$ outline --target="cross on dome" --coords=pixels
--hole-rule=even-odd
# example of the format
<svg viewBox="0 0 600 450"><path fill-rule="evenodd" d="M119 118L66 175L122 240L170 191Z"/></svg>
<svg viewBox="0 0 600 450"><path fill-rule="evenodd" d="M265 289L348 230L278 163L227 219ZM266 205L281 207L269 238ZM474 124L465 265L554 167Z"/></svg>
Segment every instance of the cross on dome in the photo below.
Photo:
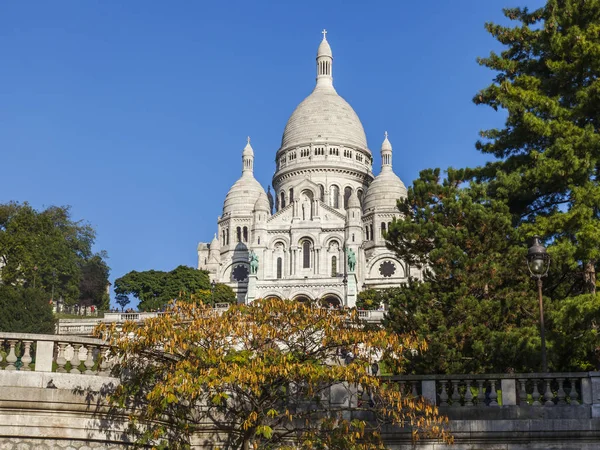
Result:
<svg viewBox="0 0 600 450"><path fill-rule="evenodd" d="M326 34L328 33L326 29L323 29L322 33L323 35L323 39L326 40Z"/></svg>
<svg viewBox="0 0 600 450"><path fill-rule="evenodd" d="M250 136L247 136L247 144L250 144L251 139Z"/></svg>
<svg viewBox="0 0 600 450"><path fill-rule="evenodd" d="M387 139L388 137L388 133L386 130L384 133L385 138Z"/></svg>

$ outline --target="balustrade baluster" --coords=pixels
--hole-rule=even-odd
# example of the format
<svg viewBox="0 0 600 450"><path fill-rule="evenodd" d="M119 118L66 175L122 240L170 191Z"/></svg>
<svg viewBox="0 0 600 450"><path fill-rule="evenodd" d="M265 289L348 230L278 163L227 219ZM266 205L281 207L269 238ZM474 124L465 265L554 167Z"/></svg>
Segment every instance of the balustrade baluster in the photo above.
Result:
<svg viewBox="0 0 600 450"><path fill-rule="evenodd" d="M98 357L100 360L98 376L110 376L110 369L111 365L109 359L109 348L101 348L99 352Z"/></svg>
<svg viewBox="0 0 600 450"><path fill-rule="evenodd" d="M569 379L570 385L570 389L569 394L570 404L572 405L576 405L580 404L580 403L578 399L579 398L578 393L576 387L577 379L575 378L571 378Z"/></svg>
<svg viewBox="0 0 600 450"><path fill-rule="evenodd" d="M490 401L489 406L499 406L497 399L498 397L496 389L496 384L495 380L490 380L490 396L489 394Z"/></svg>
<svg viewBox="0 0 600 450"><path fill-rule="evenodd" d="M464 406L473 406L473 395L471 389L472 380L466 380L465 383L466 383L466 387L464 399L465 399Z"/></svg>
<svg viewBox="0 0 600 450"><path fill-rule="evenodd" d="M417 381L411 381L412 389L411 388L411 393L412 397L416 399L418 396L417 385Z"/></svg>
<svg viewBox="0 0 600 450"><path fill-rule="evenodd" d="M544 394L544 398L545 400L544 405L547 406L554 406L553 397L554 397L551 388L551 379L545 379L545 386L546 386Z"/></svg>
<svg viewBox="0 0 600 450"><path fill-rule="evenodd" d="M15 364L18 358L17 357L15 352L15 348L16 344L19 341L15 340L8 340L8 342L10 346L9 353L6 358L7 363L8 363L5 369L6 370L14 371L16 368Z"/></svg>
<svg viewBox="0 0 600 450"><path fill-rule="evenodd" d="M79 351L81 347L81 344L70 344L73 348L73 354L70 362L71 364L71 368L70 373L79 374L81 373L79 369L79 366L81 362L80 357Z"/></svg>
<svg viewBox="0 0 600 450"><path fill-rule="evenodd" d="M452 386L452 393L451 397L452 401L452 406L461 406L461 401L460 403L461 398L459 390L459 384L460 380L451 380Z"/></svg>
<svg viewBox="0 0 600 450"><path fill-rule="evenodd" d="M444 380L440 381L441 386L440 401L440 406L449 406L448 403L448 397L449 399L446 389L446 382L447 381Z"/></svg>
<svg viewBox="0 0 600 450"><path fill-rule="evenodd" d="M532 395L533 401L532 405L535 406L541 406L541 402L539 401L541 396L538 387L539 380L535 379L533 381L532 379L533 385L533 391Z"/></svg>
<svg viewBox="0 0 600 450"><path fill-rule="evenodd" d="M478 384L477 404L480 406L484 405L485 400L485 396L484 387L485 380L476 380L477 386Z"/></svg>
<svg viewBox="0 0 600 450"><path fill-rule="evenodd" d="M559 387L557 393L557 405L565 405L567 404L565 400L566 396L566 392L564 390L563 386L565 379L563 378L558 378L557 380Z"/></svg>
<svg viewBox="0 0 600 450"><path fill-rule="evenodd" d="M519 404L521 406L526 406L528 405L527 401L527 397L526 384L527 380L525 379L518 379L519 385L519 394L518 392Z"/></svg>
<svg viewBox="0 0 600 450"><path fill-rule="evenodd" d="M22 366L19 370L27 371L31 371L30 365L33 359L30 354L31 348L33 341L23 341L24 349L23 354L21 358Z"/></svg>
<svg viewBox="0 0 600 450"><path fill-rule="evenodd" d="M87 356L85 362L84 360L84 364L87 370L83 373L90 375L94 375L96 372L92 370L95 363L95 350L97 347L92 345L88 345L86 346L87 350Z"/></svg>
<svg viewBox="0 0 600 450"><path fill-rule="evenodd" d="M59 342L58 345L58 354L56 360L57 365L58 367L56 371L60 373L66 373L67 371L65 368L67 361L65 357L65 351L68 344L63 342Z"/></svg>

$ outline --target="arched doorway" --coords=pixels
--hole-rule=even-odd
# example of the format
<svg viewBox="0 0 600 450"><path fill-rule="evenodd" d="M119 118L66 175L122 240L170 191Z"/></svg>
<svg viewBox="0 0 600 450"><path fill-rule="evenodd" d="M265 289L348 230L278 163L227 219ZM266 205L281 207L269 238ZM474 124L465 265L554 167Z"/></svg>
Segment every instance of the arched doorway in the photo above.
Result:
<svg viewBox="0 0 600 450"><path fill-rule="evenodd" d="M312 301L311 298L304 294L300 294L294 297L295 302L296 301L304 303L309 303Z"/></svg>
<svg viewBox="0 0 600 450"><path fill-rule="evenodd" d="M321 307L332 309L339 309L342 305L341 299L336 295L334 294L327 294L321 298L319 302Z"/></svg>

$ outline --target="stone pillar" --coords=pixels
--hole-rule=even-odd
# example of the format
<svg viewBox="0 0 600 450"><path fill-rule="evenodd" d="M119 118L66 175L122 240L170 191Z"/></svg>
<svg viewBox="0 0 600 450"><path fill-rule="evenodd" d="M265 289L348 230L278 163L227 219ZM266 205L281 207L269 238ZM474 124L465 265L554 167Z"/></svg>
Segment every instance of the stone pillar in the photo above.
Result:
<svg viewBox="0 0 600 450"><path fill-rule="evenodd" d="M352 308L356 306L357 294L358 294L357 287L357 278L355 273L348 273L347 279L348 283L347 282L346 305L347 307Z"/></svg>
<svg viewBox="0 0 600 450"><path fill-rule="evenodd" d="M52 372L52 365L54 353L54 341L36 341L36 352L35 371L42 372Z"/></svg>
<svg viewBox="0 0 600 450"><path fill-rule="evenodd" d="M502 404L504 406L514 406L517 404L516 385L515 379L501 379Z"/></svg>
<svg viewBox="0 0 600 450"><path fill-rule="evenodd" d="M591 388L592 418L600 418L600 372L589 372ZM582 381L582 393L583 395L583 379ZM585 397L582 395L582 399L584 399L585 404Z"/></svg>
<svg viewBox="0 0 600 450"><path fill-rule="evenodd" d="M257 278L258 278L256 274L250 274L249 276L246 297L246 304L250 304L256 297L257 290L256 286L257 282Z"/></svg>
<svg viewBox="0 0 600 450"><path fill-rule="evenodd" d="M436 380L423 380L421 385L422 391L422 397L427 400L433 405L436 405L437 401L436 386Z"/></svg>

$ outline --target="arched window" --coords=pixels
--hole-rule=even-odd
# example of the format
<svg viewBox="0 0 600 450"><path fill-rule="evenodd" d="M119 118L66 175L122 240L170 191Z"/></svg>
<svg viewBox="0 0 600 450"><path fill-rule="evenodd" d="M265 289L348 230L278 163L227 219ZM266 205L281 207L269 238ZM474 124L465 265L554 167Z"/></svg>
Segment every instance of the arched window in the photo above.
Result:
<svg viewBox="0 0 600 450"><path fill-rule="evenodd" d="M241 227L237 227L236 232L237 241L238 243L241 242L242 238L241 229Z"/></svg>
<svg viewBox="0 0 600 450"><path fill-rule="evenodd" d="M293 188L290 188L289 191L289 199L290 205L294 200L294 192Z"/></svg>
<svg viewBox="0 0 600 450"><path fill-rule="evenodd" d="M226 234L225 230L222 230L222 245L226 245Z"/></svg>
<svg viewBox="0 0 600 450"><path fill-rule="evenodd" d="M381 222L381 237L383 238L385 237L386 229L386 224L385 222Z"/></svg>
<svg viewBox="0 0 600 450"><path fill-rule="evenodd" d="M367 226L369 225L365 226L365 236L367 241L370 240L369 237L369 226Z"/></svg>
<svg viewBox="0 0 600 450"><path fill-rule="evenodd" d="M245 225L243 228L243 242L247 243L248 241L248 229Z"/></svg>
<svg viewBox="0 0 600 450"><path fill-rule="evenodd" d="M375 240L373 225L374 224L370 224L370 232L371 240Z"/></svg>
<svg viewBox="0 0 600 450"><path fill-rule="evenodd" d="M358 191L357 189L357 195L359 202L362 208L363 200L363 190L359 189Z"/></svg>
<svg viewBox="0 0 600 450"><path fill-rule="evenodd" d="M335 256L333 256L331 260L331 275L332 277L336 277L338 272L337 267L337 257Z"/></svg>
<svg viewBox="0 0 600 450"><path fill-rule="evenodd" d="M330 206L337 209L339 208L339 187L335 185L332 185L330 189Z"/></svg>
<svg viewBox="0 0 600 450"><path fill-rule="evenodd" d="M280 194L280 201L281 209L285 208L286 204L285 201L285 193L282 191Z"/></svg>
<svg viewBox="0 0 600 450"><path fill-rule="evenodd" d="M311 245L310 241L306 240L305 240L302 245L303 255L303 268L310 268L310 264L311 254L310 255L311 249Z"/></svg>
<svg viewBox="0 0 600 450"><path fill-rule="evenodd" d="M346 187L344 190L344 209L348 209L348 202L350 197L352 193L352 189L350 187Z"/></svg>
<svg viewBox="0 0 600 450"><path fill-rule="evenodd" d="M257 244L260 245L260 235L257 239Z"/></svg>
<svg viewBox="0 0 600 450"><path fill-rule="evenodd" d="M281 279L282 278L282 274L283 262L281 257L278 257L277 260L276 273L277 279Z"/></svg>
<svg viewBox="0 0 600 450"><path fill-rule="evenodd" d="M226 245L229 245L230 241L230 236L229 229L227 229L226 232Z"/></svg>
<svg viewBox="0 0 600 450"><path fill-rule="evenodd" d="M352 233L352 242L355 242L355 235L356 234Z"/></svg>
<svg viewBox="0 0 600 450"><path fill-rule="evenodd" d="M319 185L320 197L320 201L323 202L325 201L325 189L323 185Z"/></svg>

